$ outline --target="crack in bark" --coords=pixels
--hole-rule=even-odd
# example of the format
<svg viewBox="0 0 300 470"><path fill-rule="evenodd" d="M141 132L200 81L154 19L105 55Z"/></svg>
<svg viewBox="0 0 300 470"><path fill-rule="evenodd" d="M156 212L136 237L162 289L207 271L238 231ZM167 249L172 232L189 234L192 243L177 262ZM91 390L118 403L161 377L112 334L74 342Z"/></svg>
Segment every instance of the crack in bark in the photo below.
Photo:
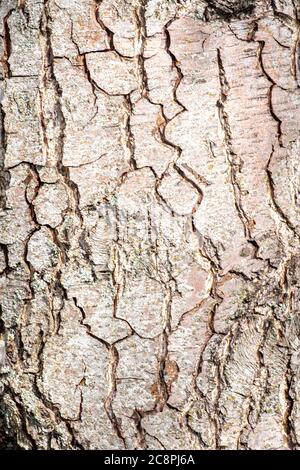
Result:
<svg viewBox="0 0 300 470"><path fill-rule="evenodd" d="M96 7L95 10L95 17L97 22L102 30L106 33L109 50L114 50L115 52L114 39L114 33L104 24L100 18L99 13L99 8L103 0L95 0Z"/></svg>
<svg viewBox="0 0 300 470"><path fill-rule="evenodd" d="M34 450L38 449L35 441L28 428L27 419L25 414L24 413L24 405L21 396L6 387L4 387L4 393L7 393L10 397L16 406L18 411L18 416L21 422L21 431L23 435L28 441L29 442L32 449Z"/></svg>
<svg viewBox="0 0 300 470"><path fill-rule="evenodd" d="M286 407L283 416L283 425L284 431L286 438L287 445L290 450L295 450L296 445L298 445L296 434L293 424L292 418L292 414L294 406L294 400L291 392L293 384L293 379L294 375L293 370L291 366L291 355L289 355L287 365L285 377L285 389L284 393L285 397L285 405Z"/></svg>
<svg viewBox="0 0 300 470"><path fill-rule="evenodd" d="M1 128L0 139L1 148L0 155L0 207L1 211L4 211L6 207L6 190L8 189L10 180L10 175L5 166L5 157L7 145L7 134L5 128L5 113L3 109L2 103L0 103L0 124Z"/></svg>
<svg viewBox="0 0 300 470"><path fill-rule="evenodd" d="M120 420L115 414L112 406L115 395L117 390L116 377L116 372L118 364L119 357L118 352L114 344L110 344L106 341L94 334L90 325L86 321L86 315L84 309L79 305L76 297L73 297L73 300L76 307L81 313L82 318L80 324L85 327L87 334L94 339L99 342L106 348L108 354L109 360L109 364L107 372L108 384L108 389L106 398L104 400L104 408L109 419L118 437L123 443L126 450L126 442L121 430ZM122 341L124 338L118 341Z"/></svg>
<svg viewBox="0 0 300 470"><path fill-rule="evenodd" d="M145 42L147 35L145 15L145 8L147 4L148 0L136 0L135 3L134 13L135 27L136 34L135 35L135 54L134 58L136 69L136 74L138 78L139 89L142 97L149 99L148 94L148 81L146 72L144 64L144 54Z"/></svg>
<svg viewBox="0 0 300 470"><path fill-rule="evenodd" d="M108 373L108 384L109 382L108 392L107 396L104 402L104 407L109 418L119 438L123 442L125 450L127 448L125 439L122 433L120 423L120 419L116 415L113 409L113 399L115 395L117 390L116 379L116 372L118 364L119 359L119 355L117 350L114 345L110 345L108 350L110 357Z"/></svg>
<svg viewBox="0 0 300 470"><path fill-rule="evenodd" d="M130 94L124 96L123 100L124 113L123 117L122 130L122 140L124 151L130 166L131 171L138 170L137 164L135 158L135 143L133 134L131 130L131 118L133 111L133 106L131 101Z"/></svg>
<svg viewBox="0 0 300 470"><path fill-rule="evenodd" d="M232 149L232 137L228 114L227 113L225 107L229 90L229 85L226 77L221 55L221 50L217 48L217 55L219 74L219 79L221 91L220 98L217 104L220 123L223 130L225 150L227 159L229 166L229 174L234 196L235 207L244 229L245 236L249 241L253 243L253 241L250 230L250 221L242 206L241 195L241 190L238 179L237 173L240 173L242 165L241 160Z"/></svg>
<svg viewBox="0 0 300 470"><path fill-rule="evenodd" d="M280 221L287 227L288 232L292 234L295 238L300 239L300 236L292 223L276 201L275 190L275 186L272 175L272 170L271 172L270 167L275 149L273 145L273 148L266 166L266 171L269 190L270 199L273 210L278 216Z"/></svg>
<svg viewBox="0 0 300 470"><path fill-rule="evenodd" d="M271 84L269 89L268 98L269 110L272 117L277 124L277 135L279 146L279 147L283 147L282 138L282 132L281 125L282 127L282 122L279 117L278 117L274 111L272 101L272 93L275 86L277 86L277 85L266 71L263 62L262 58L263 50L265 46L265 42L263 41L257 41L259 45L258 48L258 59L259 63L262 73L266 78L270 84Z"/></svg>
<svg viewBox="0 0 300 470"><path fill-rule="evenodd" d="M146 432L142 425L142 416L140 412L136 409L135 409L132 415L132 419L134 420L138 438L138 444L140 449L146 449L146 442L145 440Z"/></svg>

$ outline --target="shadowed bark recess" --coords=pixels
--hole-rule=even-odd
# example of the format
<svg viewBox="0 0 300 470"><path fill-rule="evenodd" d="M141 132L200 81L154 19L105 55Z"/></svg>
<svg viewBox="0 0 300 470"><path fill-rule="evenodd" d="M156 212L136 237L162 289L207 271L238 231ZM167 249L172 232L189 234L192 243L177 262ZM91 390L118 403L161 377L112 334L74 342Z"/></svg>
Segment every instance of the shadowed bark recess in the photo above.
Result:
<svg viewBox="0 0 300 470"><path fill-rule="evenodd" d="M300 305L300 208L299 135L300 90L299 59L300 5L299 0L0 0L0 197L0 449L299 449L300 429L299 309Z"/></svg>

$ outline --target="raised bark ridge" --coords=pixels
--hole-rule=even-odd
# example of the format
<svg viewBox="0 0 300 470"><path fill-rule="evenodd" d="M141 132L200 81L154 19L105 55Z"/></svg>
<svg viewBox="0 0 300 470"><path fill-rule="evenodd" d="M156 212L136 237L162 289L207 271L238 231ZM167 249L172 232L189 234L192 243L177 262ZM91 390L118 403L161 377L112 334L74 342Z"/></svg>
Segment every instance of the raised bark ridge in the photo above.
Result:
<svg viewBox="0 0 300 470"><path fill-rule="evenodd" d="M299 147L299 1L280 0L262 1L134 0L0 0L1 88L1 212L0 257L1 278L0 369L1 375L0 446L33 449L298 449L300 428L299 347Z"/></svg>

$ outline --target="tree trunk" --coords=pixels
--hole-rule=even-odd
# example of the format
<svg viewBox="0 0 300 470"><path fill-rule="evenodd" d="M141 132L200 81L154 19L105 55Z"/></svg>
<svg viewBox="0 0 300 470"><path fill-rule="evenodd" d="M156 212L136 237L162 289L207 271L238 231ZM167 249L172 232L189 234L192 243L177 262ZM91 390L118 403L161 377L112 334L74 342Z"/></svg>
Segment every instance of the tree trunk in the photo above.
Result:
<svg viewBox="0 0 300 470"><path fill-rule="evenodd" d="M300 439L299 322L300 282L299 156L300 144L299 0L0 0L1 36L1 222L0 245L1 290L0 379L0 444L1 448L48 449L298 449Z"/></svg>

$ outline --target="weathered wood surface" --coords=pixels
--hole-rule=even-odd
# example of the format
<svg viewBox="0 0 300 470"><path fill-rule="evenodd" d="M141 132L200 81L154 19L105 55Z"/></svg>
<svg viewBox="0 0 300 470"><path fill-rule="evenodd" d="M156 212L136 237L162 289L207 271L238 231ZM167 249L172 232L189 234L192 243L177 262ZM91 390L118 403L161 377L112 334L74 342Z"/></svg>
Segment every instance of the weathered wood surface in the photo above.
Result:
<svg viewBox="0 0 300 470"><path fill-rule="evenodd" d="M1 444L2 448L51 449L298 449L300 437L299 301L300 297L300 224L299 213L300 89L299 60L300 2L296 0L221 1L175 0L1 0L0 5L1 102L1 217L0 221L1 315L0 363L1 371Z"/></svg>

